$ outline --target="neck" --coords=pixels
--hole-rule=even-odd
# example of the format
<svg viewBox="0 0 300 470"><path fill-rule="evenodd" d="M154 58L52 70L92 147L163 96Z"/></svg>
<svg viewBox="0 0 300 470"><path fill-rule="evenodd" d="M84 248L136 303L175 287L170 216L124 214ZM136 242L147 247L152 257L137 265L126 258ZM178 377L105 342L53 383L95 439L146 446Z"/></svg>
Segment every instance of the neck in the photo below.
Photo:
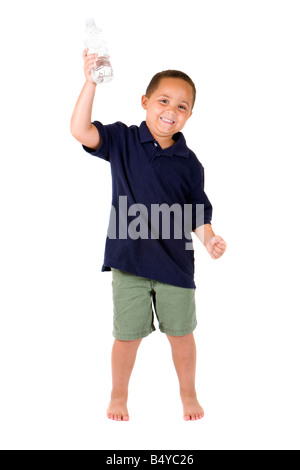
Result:
<svg viewBox="0 0 300 470"><path fill-rule="evenodd" d="M175 144L175 142L172 138L166 139L160 138L162 137L159 137L155 140L157 140L162 149L168 148L169 147Z"/></svg>
<svg viewBox="0 0 300 470"><path fill-rule="evenodd" d="M162 149L163 149L167 148L175 144L175 142L172 137L172 135L163 136L158 134L154 131L151 128L146 121L147 126L150 131L152 135L156 140L159 144Z"/></svg>

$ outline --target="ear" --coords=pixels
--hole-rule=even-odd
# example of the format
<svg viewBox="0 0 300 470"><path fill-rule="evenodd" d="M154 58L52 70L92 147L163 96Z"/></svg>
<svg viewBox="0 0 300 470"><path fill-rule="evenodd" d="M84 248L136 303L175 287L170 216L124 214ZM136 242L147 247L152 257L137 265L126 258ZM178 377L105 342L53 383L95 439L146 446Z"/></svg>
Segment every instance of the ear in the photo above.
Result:
<svg viewBox="0 0 300 470"><path fill-rule="evenodd" d="M193 112L191 112L188 118L188 119L192 116Z"/></svg>
<svg viewBox="0 0 300 470"><path fill-rule="evenodd" d="M148 109L147 108L148 98L146 95L143 95L141 99L141 103L144 110Z"/></svg>

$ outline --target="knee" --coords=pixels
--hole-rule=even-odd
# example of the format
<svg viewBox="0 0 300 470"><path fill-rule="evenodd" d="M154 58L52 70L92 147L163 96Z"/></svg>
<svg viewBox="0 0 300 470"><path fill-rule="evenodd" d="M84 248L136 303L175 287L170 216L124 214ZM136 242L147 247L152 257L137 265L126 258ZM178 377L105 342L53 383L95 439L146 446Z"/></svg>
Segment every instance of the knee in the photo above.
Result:
<svg viewBox="0 0 300 470"><path fill-rule="evenodd" d="M193 333L192 333L185 335L181 336L177 336L167 335L169 342L172 344L176 343L179 344L187 343L191 341L194 341L194 337Z"/></svg>

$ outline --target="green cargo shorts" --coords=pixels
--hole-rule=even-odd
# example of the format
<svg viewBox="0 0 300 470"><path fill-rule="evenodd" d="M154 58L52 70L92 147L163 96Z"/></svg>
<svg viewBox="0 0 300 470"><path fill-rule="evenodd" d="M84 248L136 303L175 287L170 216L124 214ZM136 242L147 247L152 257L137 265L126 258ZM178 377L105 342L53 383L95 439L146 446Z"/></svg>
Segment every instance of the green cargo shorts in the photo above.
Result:
<svg viewBox="0 0 300 470"><path fill-rule="evenodd" d="M113 308L114 306L113 331L113 335L116 339L123 340L136 340L147 336L155 330L154 321L154 313L159 323L159 327L160 331L172 336L183 336L189 334L196 328L197 322L196 318L195 295L195 289L178 287L132 274L112 268Z"/></svg>

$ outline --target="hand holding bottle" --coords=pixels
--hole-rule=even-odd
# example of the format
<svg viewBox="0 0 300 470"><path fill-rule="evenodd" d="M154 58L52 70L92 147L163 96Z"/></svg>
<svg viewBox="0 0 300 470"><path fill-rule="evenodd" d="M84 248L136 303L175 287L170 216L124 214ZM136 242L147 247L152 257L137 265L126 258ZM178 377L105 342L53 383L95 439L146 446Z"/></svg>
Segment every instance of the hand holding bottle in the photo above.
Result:
<svg viewBox="0 0 300 470"><path fill-rule="evenodd" d="M97 53L91 54L88 55L88 48L83 51L83 52L82 56L84 60L84 73L87 81L91 83L95 83L95 82L92 76L92 69L95 68L97 61L98 55Z"/></svg>

